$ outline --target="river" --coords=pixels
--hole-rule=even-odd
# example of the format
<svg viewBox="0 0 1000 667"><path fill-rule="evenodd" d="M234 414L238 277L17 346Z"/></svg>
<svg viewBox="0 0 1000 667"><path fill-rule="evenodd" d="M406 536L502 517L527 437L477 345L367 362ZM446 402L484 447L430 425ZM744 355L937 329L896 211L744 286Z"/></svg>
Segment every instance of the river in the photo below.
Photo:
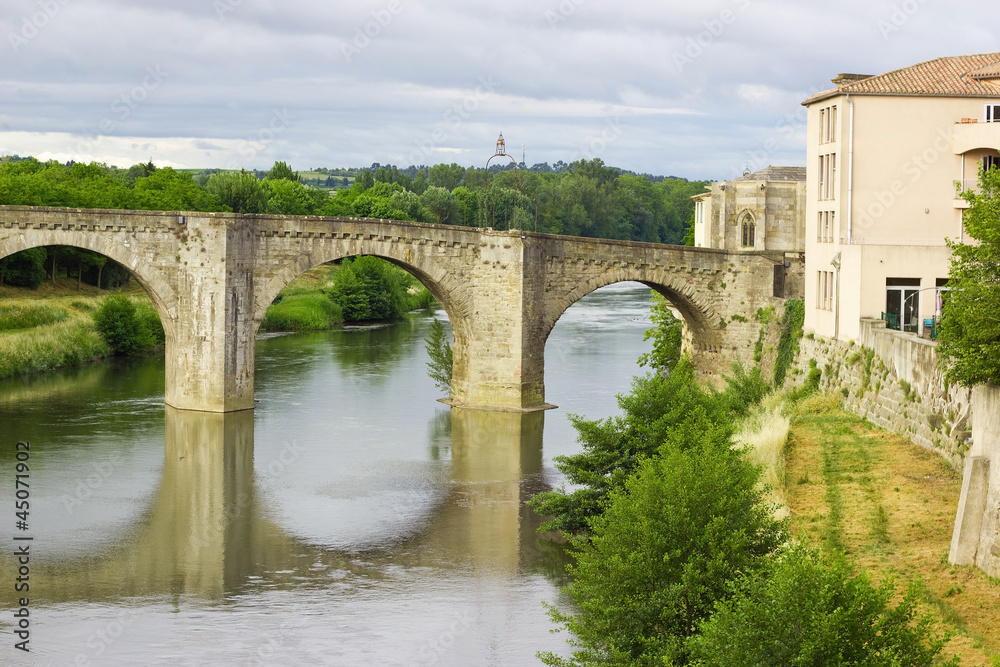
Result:
<svg viewBox="0 0 1000 667"><path fill-rule="evenodd" d="M222 416L163 408L163 356L0 382L0 537L5 545L0 556L0 665L533 665L536 651L570 652L563 633L554 635L542 601L564 604L563 550L537 538L538 517L523 504L531 494L562 483L552 458L580 451L567 414L603 417L617 413L615 394L628 390L638 356L651 347L642 337L648 325L649 290L633 282L600 289L569 308L551 333L546 349L546 399L559 408L531 415L447 409L426 373L424 343L432 315L418 315L390 328L347 328L327 333L261 336L256 343L256 411ZM11 557L15 536L30 536L30 656L15 649L16 566ZM14 528L14 444L30 440L30 516L26 532Z"/></svg>

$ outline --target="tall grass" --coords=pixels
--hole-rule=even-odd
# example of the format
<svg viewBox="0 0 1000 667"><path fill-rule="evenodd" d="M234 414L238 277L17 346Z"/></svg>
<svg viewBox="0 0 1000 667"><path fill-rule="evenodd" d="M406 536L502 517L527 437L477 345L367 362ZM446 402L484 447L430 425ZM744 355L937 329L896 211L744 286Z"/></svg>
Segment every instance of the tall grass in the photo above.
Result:
<svg viewBox="0 0 1000 667"><path fill-rule="evenodd" d="M322 292L305 292L296 294L286 295L268 308L261 326L263 331L314 331L325 330L343 322L343 317L339 306Z"/></svg>
<svg viewBox="0 0 1000 667"><path fill-rule="evenodd" d="M9 331L32 328L52 324L65 320L69 313L64 309L50 304L34 302L9 302L0 304L0 331Z"/></svg>
<svg viewBox="0 0 1000 667"><path fill-rule="evenodd" d="M89 318L76 318L54 324L41 331L33 329L0 335L0 378L47 371L62 367L75 366L110 354L110 349Z"/></svg>
<svg viewBox="0 0 1000 667"><path fill-rule="evenodd" d="M789 515L785 490L786 485L785 454L790 428L790 417L786 414L782 394L771 394L746 418L734 436L735 443L747 447L747 455L750 460L763 467L762 481L769 489L771 501L777 507L775 514L779 519Z"/></svg>

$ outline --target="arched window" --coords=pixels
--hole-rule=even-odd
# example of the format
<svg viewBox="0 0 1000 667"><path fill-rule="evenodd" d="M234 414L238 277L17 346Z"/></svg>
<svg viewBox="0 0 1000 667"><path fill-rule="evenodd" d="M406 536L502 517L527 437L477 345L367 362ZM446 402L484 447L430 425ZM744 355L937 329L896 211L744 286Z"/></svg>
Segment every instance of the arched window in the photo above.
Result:
<svg viewBox="0 0 1000 667"><path fill-rule="evenodd" d="M753 248L755 245L755 223L751 214L747 213L744 217L741 224L742 240L741 245L745 248Z"/></svg>

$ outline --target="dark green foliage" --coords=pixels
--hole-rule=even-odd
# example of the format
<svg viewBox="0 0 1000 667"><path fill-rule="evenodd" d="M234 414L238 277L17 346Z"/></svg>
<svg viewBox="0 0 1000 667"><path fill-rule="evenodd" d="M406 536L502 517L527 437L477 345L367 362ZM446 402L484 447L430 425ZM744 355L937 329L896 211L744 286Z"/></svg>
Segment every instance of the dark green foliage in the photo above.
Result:
<svg viewBox="0 0 1000 667"><path fill-rule="evenodd" d="M345 259L342 264L340 271L336 274L330 296L340 308L345 321L390 320L401 319L407 311L407 289L409 285L406 274L384 260L370 256L360 256L353 260Z"/></svg>
<svg viewBox="0 0 1000 667"><path fill-rule="evenodd" d="M690 359L684 357L668 376L650 375L633 379L632 393L617 398L624 415L603 420L587 420L579 416L570 416L583 450L579 454L555 457L556 466L566 477L567 482L581 487L571 491L559 490L537 494L528 502L537 513L551 518L540 528L574 534L585 534L589 528L589 521L603 512L608 493L614 488L621 487L642 459L654 456L661 445L670 438L680 438L677 442L698 441L703 433L722 440L731 437L734 412L746 404L747 396L736 396L732 392L754 393L757 380L750 374L731 385L733 389L720 393L702 387L697 383Z"/></svg>
<svg viewBox="0 0 1000 667"><path fill-rule="evenodd" d="M721 601L710 619L702 625L700 634L689 642L694 655L704 667L729 667L740 665L760 667L815 666L930 667L934 665L954 666L959 663L957 658L945 662L940 655L946 639L935 635L929 617L916 619L916 591L911 588L899 603L894 606L895 588L891 579L874 588L866 574L853 575L851 566L840 556L824 557L802 545L791 548L774 561L766 576L742 578L735 597Z"/></svg>
<svg viewBox="0 0 1000 667"><path fill-rule="evenodd" d="M264 180L285 180L292 181L297 183L302 182L297 172L294 172L288 164L283 161L276 161L271 169L267 174Z"/></svg>
<svg viewBox="0 0 1000 667"><path fill-rule="evenodd" d="M681 429L670 431L655 457L643 460L634 476L609 494L606 512L593 520L589 539L575 540L576 564L568 568L573 580L567 589L576 607L573 616L550 608L550 616L570 630L577 650L570 661L546 653L539 656L548 665L644 665L685 664L686 642L718 602L731 594L733 582L740 576L752 577L766 566L765 558L787 539L784 524L774 519L758 483L760 471L730 447L728 434L719 429Z"/></svg>
<svg viewBox="0 0 1000 667"><path fill-rule="evenodd" d="M429 375L439 389L451 395L451 388L453 361L453 351L443 324L439 319L433 319L431 327L431 331L425 340L425 348L429 358L427 365Z"/></svg>
<svg viewBox="0 0 1000 667"><path fill-rule="evenodd" d="M222 204L237 213L266 213L268 197L261 182L252 174L245 171L238 172L220 172L211 176L206 185L206 191L219 198Z"/></svg>
<svg viewBox="0 0 1000 667"><path fill-rule="evenodd" d="M0 286L8 285L18 287L36 288L46 279L46 271L44 266L47 255L45 248L31 248L0 259Z"/></svg>
<svg viewBox="0 0 1000 667"><path fill-rule="evenodd" d="M134 355L148 352L164 341L165 337L158 315L152 307L146 304L137 305L130 297L120 293L107 296L93 316L96 327L114 353L120 355Z"/></svg>
<svg viewBox="0 0 1000 667"><path fill-rule="evenodd" d="M971 205L963 214L964 231L978 243L967 244L948 241L952 251L949 284L951 290L945 299L937 347L948 381L969 387L986 382L1000 384L1000 262L1000 169L993 168L987 171L980 169L979 182L980 192L968 191L961 195Z"/></svg>
<svg viewBox="0 0 1000 667"><path fill-rule="evenodd" d="M774 386L778 388L783 386L788 368L792 365L797 354L804 320L804 301L797 299L788 299L785 305L785 310L782 320L776 359L774 369Z"/></svg>
<svg viewBox="0 0 1000 667"><path fill-rule="evenodd" d="M644 340L654 339L652 352L641 355L637 361L640 366L649 366L658 373L669 373L680 359L682 346L683 322L674 316L665 298L659 294L653 291L650 312L650 319L655 326L644 333Z"/></svg>

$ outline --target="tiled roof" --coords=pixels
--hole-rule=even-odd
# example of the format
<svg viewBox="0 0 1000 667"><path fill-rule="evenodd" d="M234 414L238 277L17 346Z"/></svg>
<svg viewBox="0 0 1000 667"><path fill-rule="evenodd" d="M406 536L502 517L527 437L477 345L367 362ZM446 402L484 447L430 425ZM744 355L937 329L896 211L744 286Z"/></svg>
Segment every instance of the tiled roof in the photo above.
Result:
<svg viewBox="0 0 1000 667"><path fill-rule="evenodd" d="M806 167L787 167L773 166L769 165L766 168L753 173L742 176L740 180L767 181L806 181Z"/></svg>
<svg viewBox="0 0 1000 667"><path fill-rule="evenodd" d="M839 80L837 88L813 95L804 101L804 106L837 94L870 95L945 96L970 97L1000 97L1000 87L994 79L1000 78L1000 53L944 57L878 75L859 79L848 77Z"/></svg>

